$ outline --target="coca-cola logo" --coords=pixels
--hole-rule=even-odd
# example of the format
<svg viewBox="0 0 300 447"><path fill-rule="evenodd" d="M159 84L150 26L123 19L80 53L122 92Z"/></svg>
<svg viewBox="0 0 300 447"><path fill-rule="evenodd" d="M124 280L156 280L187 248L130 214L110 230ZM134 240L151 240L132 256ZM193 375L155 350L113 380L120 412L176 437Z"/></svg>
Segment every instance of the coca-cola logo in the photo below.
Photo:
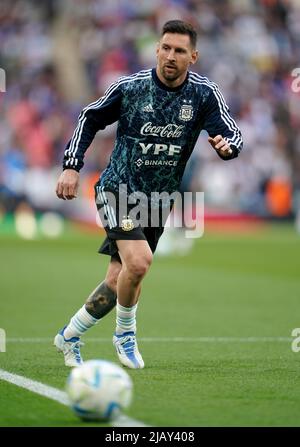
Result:
<svg viewBox="0 0 300 447"><path fill-rule="evenodd" d="M149 135L153 136L157 136L171 138L179 138L182 134L184 129L184 125L168 124L165 126L156 126L151 123L153 122L147 122L142 126L141 131L141 135L147 136Z"/></svg>

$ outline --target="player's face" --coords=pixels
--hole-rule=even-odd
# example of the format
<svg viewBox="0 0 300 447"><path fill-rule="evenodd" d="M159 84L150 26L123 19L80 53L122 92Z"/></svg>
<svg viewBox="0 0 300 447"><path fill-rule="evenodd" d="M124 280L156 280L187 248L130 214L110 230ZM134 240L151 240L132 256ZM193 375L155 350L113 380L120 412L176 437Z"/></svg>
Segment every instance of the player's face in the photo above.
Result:
<svg viewBox="0 0 300 447"><path fill-rule="evenodd" d="M198 55L197 51L192 48L189 36L187 35L172 33L165 33L158 44L157 49L157 74L160 80L170 87L175 87L181 84L185 79L189 65L196 62Z"/></svg>

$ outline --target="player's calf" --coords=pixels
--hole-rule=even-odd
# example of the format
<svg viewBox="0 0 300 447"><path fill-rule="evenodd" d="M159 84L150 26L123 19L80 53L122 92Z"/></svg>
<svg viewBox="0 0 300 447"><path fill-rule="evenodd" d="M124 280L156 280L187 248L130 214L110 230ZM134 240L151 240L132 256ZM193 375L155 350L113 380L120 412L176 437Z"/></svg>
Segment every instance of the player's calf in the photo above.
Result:
<svg viewBox="0 0 300 447"><path fill-rule="evenodd" d="M106 283L104 280L102 283L97 286L95 290L91 293L86 302L85 307L88 313L94 317L94 318L98 319L102 318L108 313L115 307L117 298L116 294Z"/></svg>

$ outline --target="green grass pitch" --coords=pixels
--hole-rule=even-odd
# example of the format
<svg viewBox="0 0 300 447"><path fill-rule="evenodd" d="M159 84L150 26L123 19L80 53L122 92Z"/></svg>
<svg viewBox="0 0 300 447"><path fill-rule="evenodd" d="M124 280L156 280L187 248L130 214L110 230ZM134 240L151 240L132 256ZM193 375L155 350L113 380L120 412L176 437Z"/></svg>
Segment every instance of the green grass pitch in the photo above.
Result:
<svg viewBox="0 0 300 447"><path fill-rule="evenodd" d="M138 313L138 331L139 345L146 364L145 370L129 371L134 383L134 400L126 415L152 426L299 426L300 390L300 354L291 350L291 330L300 326L300 279L299 268L300 238L289 225L269 228L253 234L219 235L208 233L196 241L193 251L186 257L156 258L144 282ZM52 345L54 335L83 303L90 291L101 281L109 259L96 253L102 238L93 234L83 234L70 230L64 237L54 240L24 241L12 235L0 236L1 293L0 308L0 327L6 330L8 351L0 354L0 368L41 382L63 390L68 371L64 366L62 356L57 353ZM0 426L84 426L67 407L0 380ZM113 311L84 337L85 345L82 350L84 359L96 358L117 361L111 341L115 316Z"/></svg>

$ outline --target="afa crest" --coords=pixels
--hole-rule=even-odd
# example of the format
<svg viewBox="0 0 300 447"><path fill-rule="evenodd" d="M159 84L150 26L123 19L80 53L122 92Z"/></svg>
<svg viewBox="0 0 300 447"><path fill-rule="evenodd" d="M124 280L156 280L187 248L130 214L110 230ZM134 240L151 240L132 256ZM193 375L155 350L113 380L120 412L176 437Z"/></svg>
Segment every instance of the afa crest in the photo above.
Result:
<svg viewBox="0 0 300 447"><path fill-rule="evenodd" d="M134 224L132 220L128 216L127 218L123 218L121 225L122 230L125 231L130 231L134 228Z"/></svg>
<svg viewBox="0 0 300 447"><path fill-rule="evenodd" d="M189 121L192 119L194 111L192 105L187 104L183 104L181 107L179 114L179 119L183 121Z"/></svg>

